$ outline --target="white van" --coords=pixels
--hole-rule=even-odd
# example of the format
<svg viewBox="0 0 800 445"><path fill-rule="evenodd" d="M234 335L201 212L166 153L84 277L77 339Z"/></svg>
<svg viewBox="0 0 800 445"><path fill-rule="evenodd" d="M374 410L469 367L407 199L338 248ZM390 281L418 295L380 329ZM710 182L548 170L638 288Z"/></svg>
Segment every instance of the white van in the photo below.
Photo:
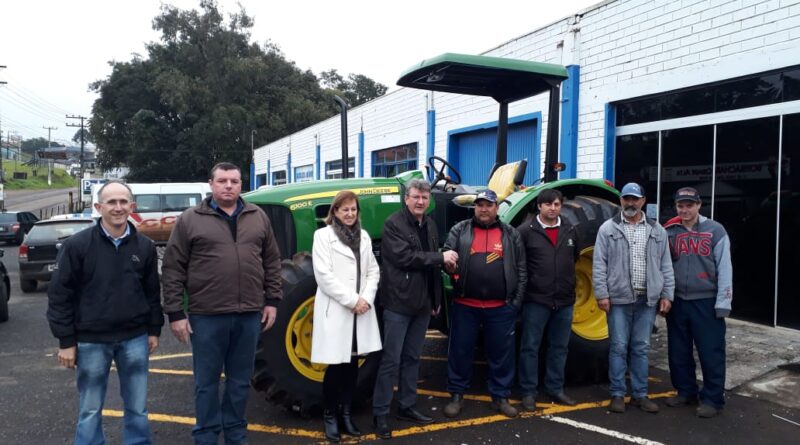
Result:
<svg viewBox="0 0 800 445"><path fill-rule="evenodd" d="M184 210L197 205L206 197L212 193L208 182L199 182L197 183L156 183L150 184L132 183L126 184L131 188L136 206L135 212L130 215L130 221L134 223L138 231L146 235L159 244L164 244L168 240L176 219ZM98 202L97 192L101 186L97 185L92 189L93 203ZM100 216L93 204L92 209L92 214L95 218Z"/></svg>

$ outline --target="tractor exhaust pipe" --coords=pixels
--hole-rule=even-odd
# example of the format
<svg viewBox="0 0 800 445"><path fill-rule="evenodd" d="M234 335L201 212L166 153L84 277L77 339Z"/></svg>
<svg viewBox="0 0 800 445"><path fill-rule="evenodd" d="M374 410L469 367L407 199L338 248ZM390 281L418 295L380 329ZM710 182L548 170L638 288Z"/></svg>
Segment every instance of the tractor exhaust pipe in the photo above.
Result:
<svg viewBox="0 0 800 445"><path fill-rule="evenodd" d="M342 178L349 178L348 145L347 115L347 103L340 97L334 94L334 100L341 110L340 117L341 115L341 142L342 158L341 162L342 170Z"/></svg>

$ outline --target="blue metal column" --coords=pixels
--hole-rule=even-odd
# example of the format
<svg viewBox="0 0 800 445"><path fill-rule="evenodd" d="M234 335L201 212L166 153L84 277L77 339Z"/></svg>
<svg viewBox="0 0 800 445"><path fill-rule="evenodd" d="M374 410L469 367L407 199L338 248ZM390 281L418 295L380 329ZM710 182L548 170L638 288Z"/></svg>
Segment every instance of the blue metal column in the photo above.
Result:
<svg viewBox="0 0 800 445"><path fill-rule="evenodd" d="M316 177L315 175L316 180L320 180L321 158L321 147L318 143L316 146Z"/></svg>
<svg viewBox="0 0 800 445"><path fill-rule="evenodd" d="M292 181L292 169L291 164L292 166L292 160L291 151L290 151L287 156L287 183L291 183Z"/></svg>
<svg viewBox="0 0 800 445"><path fill-rule="evenodd" d="M266 180L266 184L271 185L272 185L271 166L271 160L269 159L268 158L267 163Z"/></svg>
<svg viewBox="0 0 800 445"><path fill-rule="evenodd" d="M570 65L566 67L568 73L568 77L562 84L561 136L560 145L559 162L566 163L566 169L560 173L559 179L567 179L577 177L577 165L579 102L580 69L579 65Z"/></svg>
<svg viewBox="0 0 800 445"><path fill-rule="evenodd" d="M615 138L616 118L616 108L614 104L609 103L605 105L605 124L604 147L604 178L614 183Z"/></svg>
<svg viewBox="0 0 800 445"><path fill-rule="evenodd" d="M435 132L436 114L435 109L431 109L427 111L427 147L426 158L424 161L426 164L428 159L435 155ZM431 178L433 174L432 168L428 170L428 177Z"/></svg>
<svg viewBox="0 0 800 445"><path fill-rule="evenodd" d="M256 188L255 168L255 164L251 162L250 167L250 190L255 190Z"/></svg>
<svg viewBox="0 0 800 445"><path fill-rule="evenodd" d="M358 177L363 179L364 175L364 135L363 131L358 134ZM349 177L349 173L345 174L343 172L343 177ZM349 165L345 170L346 172L349 171Z"/></svg>

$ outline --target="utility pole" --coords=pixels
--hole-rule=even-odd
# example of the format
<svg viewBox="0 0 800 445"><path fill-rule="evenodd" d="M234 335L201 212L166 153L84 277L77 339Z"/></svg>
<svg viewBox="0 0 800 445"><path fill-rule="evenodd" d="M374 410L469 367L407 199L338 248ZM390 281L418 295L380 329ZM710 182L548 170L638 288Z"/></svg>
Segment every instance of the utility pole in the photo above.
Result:
<svg viewBox="0 0 800 445"><path fill-rule="evenodd" d="M0 130L0 184L4 184L5 176L2 165L4 154L2 148L2 133ZM4 81L0 81L0 85L4 85L8 83ZM4 69L7 67L4 65L0 65L0 69ZM0 207L4 208L2 205L4 200L0 200Z"/></svg>
<svg viewBox="0 0 800 445"><path fill-rule="evenodd" d="M52 186L52 158L47 157L48 169L48 186ZM57 127L43 126L43 130L44 129L48 130L48 143L47 148L49 149L51 146L51 131L59 129Z"/></svg>
<svg viewBox="0 0 800 445"><path fill-rule="evenodd" d="M84 175L84 147L85 143L84 136L84 120L87 119L86 117L77 115L66 115L66 119L80 119L80 124L76 124L66 123L66 126L71 127L80 127L80 138L81 142L80 161L80 178L83 179Z"/></svg>

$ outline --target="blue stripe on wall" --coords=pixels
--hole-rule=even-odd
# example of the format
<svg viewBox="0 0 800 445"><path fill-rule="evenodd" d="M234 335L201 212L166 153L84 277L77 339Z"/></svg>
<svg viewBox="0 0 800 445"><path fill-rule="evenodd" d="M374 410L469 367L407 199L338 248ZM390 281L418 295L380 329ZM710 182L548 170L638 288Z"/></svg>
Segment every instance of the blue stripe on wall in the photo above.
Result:
<svg viewBox="0 0 800 445"><path fill-rule="evenodd" d="M609 181L614 182L614 170L615 148L616 109L615 105L608 102L605 106L605 124L604 147L604 178Z"/></svg>
<svg viewBox="0 0 800 445"><path fill-rule="evenodd" d="M292 181L293 172L292 167L292 159L291 152L289 152L287 158L287 183L291 183Z"/></svg>
<svg viewBox="0 0 800 445"><path fill-rule="evenodd" d="M580 66L576 65L567 66L568 77L562 84L561 134L559 161L566 164L566 169L560 173L559 178L564 179L573 178L577 177L577 160L579 105Z"/></svg>
<svg viewBox="0 0 800 445"><path fill-rule="evenodd" d="M426 158L423 163L427 163L427 160L435 155L435 133L436 113L434 109L432 109L427 111L427 143ZM433 175L432 169L428 169L428 176L430 179Z"/></svg>
<svg viewBox="0 0 800 445"><path fill-rule="evenodd" d="M268 185L272 185L271 165L271 161L269 158L267 161L267 183Z"/></svg>
<svg viewBox="0 0 800 445"><path fill-rule="evenodd" d="M364 175L364 135L363 131L358 134L358 177L363 179Z"/></svg>
<svg viewBox="0 0 800 445"><path fill-rule="evenodd" d="M255 168L255 164L251 162L250 167L250 190L255 190L256 188Z"/></svg>
<svg viewBox="0 0 800 445"><path fill-rule="evenodd" d="M320 167L321 155L321 147L318 143L316 146L316 167L315 178L316 180L320 180L320 173L321 165Z"/></svg>

